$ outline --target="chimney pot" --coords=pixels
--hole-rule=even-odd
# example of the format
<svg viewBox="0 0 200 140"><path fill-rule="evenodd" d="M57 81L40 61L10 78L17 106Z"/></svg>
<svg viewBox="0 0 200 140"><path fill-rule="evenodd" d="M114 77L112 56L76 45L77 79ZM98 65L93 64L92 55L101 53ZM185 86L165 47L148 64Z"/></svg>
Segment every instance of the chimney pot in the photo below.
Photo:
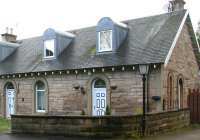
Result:
<svg viewBox="0 0 200 140"><path fill-rule="evenodd" d="M10 28L10 34L13 34L13 28Z"/></svg>
<svg viewBox="0 0 200 140"><path fill-rule="evenodd" d="M6 27L6 33L8 33L8 27Z"/></svg>
<svg viewBox="0 0 200 140"><path fill-rule="evenodd" d="M170 1L170 3L172 7L171 6L171 11L177 11L185 9L184 8L185 3L187 3L183 0L174 0Z"/></svg>
<svg viewBox="0 0 200 140"><path fill-rule="evenodd" d="M9 34L9 29L7 26L6 28L6 33L2 34L1 33L2 40L7 42L16 43L17 42L16 38L17 40L17 36L13 34L13 28L10 28L10 33Z"/></svg>

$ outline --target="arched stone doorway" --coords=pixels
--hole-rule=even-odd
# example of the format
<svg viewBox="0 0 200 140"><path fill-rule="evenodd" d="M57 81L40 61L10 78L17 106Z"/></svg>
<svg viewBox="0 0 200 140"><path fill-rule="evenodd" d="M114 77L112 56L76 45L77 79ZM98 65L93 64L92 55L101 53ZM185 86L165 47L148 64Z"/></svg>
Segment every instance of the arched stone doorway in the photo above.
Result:
<svg viewBox="0 0 200 140"><path fill-rule="evenodd" d="M15 103L16 91L14 86L11 82L7 82L9 83L6 83L4 88L5 94L5 114L6 118L10 118L11 116L11 115L15 114Z"/></svg>
<svg viewBox="0 0 200 140"><path fill-rule="evenodd" d="M92 115L95 116L100 116L105 115L106 111L107 99L106 100L107 95L106 84L104 80L100 79L97 79L93 81L92 86Z"/></svg>

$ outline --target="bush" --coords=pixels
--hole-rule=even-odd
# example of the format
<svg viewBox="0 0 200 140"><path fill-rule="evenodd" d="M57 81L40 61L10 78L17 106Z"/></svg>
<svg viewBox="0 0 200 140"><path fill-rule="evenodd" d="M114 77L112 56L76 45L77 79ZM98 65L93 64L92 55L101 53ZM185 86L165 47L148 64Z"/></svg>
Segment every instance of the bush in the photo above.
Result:
<svg viewBox="0 0 200 140"><path fill-rule="evenodd" d="M111 110L109 106L106 106L106 110L105 114L107 115L111 115Z"/></svg>
<svg viewBox="0 0 200 140"><path fill-rule="evenodd" d="M81 115L85 115L85 111L83 109L81 112Z"/></svg>

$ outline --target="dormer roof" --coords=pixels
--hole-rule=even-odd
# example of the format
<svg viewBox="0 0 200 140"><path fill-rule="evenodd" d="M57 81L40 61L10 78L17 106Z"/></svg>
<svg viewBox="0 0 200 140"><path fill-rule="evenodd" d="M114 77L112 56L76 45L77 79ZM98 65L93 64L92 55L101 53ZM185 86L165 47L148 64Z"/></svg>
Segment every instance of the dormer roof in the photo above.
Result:
<svg viewBox="0 0 200 140"><path fill-rule="evenodd" d="M100 19L97 25L96 30L97 32L103 30L107 30L115 28L113 27L115 26L122 27L120 28L128 29L128 27L125 23L113 21L110 17L104 17Z"/></svg>
<svg viewBox="0 0 200 140"><path fill-rule="evenodd" d="M52 28L49 28L45 30L43 34L43 39L46 40L51 39L55 39L56 37L60 37L71 38L71 39L75 38L75 35L69 32L64 32L56 30Z"/></svg>

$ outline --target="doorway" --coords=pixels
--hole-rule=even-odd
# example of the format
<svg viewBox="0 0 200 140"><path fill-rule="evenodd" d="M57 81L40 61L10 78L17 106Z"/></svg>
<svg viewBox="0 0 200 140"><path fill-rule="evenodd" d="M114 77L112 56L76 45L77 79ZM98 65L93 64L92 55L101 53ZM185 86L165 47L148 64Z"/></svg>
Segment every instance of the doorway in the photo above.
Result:
<svg viewBox="0 0 200 140"><path fill-rule="evenodd" d="M6 109L5 114L6 112L6 118L10 118L12 114L15 114L15 89L12 83L10 82L6 84L5 89L6 99L6 103L5 107Z"/></svg>
<svg viewBox="0 0 200 140"><path fill-rule="evenodd" d="M106 85L105 81L101 80L102 79L97 79L96 81L95 79L92 85L92 115L95 116L101 116L105 115L106 109Z"/></svg>

